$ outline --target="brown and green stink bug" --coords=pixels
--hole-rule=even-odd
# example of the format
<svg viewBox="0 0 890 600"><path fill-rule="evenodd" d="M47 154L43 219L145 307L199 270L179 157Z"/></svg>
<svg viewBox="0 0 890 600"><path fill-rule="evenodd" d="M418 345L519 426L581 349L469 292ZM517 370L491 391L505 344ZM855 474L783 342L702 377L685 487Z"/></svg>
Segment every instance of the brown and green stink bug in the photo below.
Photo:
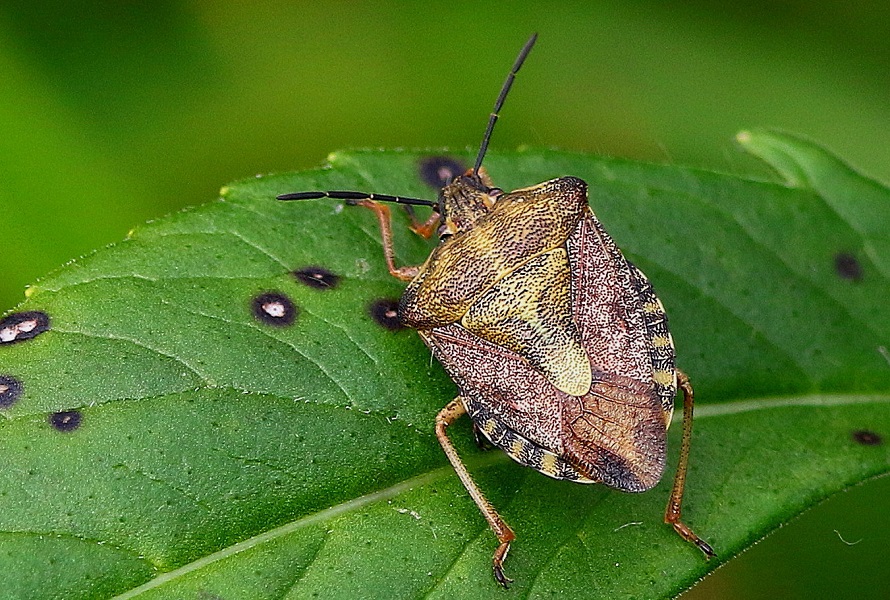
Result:
<svg viewBox="0 0 890 600"><path fill-rule="evenodd" d="M688 377L675 368L675 353L664 310L645 275L624 257L588 206L586 182L574 177L564 177L507 193L493 186L481 164L500 109L516 75L537 37L532 36L521 51L496 101L474 167L445 186L437 203L419 199L344 191L294 193L278 196L282 200L326 198L345 199L374 210L380 223L385 257L391 275L409 282L397 310L403 324L414 327L459 388L459 394L436 417L436 435L455 470L500 542L492 560L495 578L505 588L509 582L502 565L515 535L473 481L447 436L446 428L466 412L478 432L516 461L557 479L603 484L627 492L642 492L658 484L666 465L666 437L678 384L684 395L684 422L679 464L664 520L711 558L713 549L680 520L692 425L693 393ZM413 230L429 237L437 226L440 242L422 266L395 267L388 207L374 201L433 206L434 212L427 224L414 223Z"/></svg>

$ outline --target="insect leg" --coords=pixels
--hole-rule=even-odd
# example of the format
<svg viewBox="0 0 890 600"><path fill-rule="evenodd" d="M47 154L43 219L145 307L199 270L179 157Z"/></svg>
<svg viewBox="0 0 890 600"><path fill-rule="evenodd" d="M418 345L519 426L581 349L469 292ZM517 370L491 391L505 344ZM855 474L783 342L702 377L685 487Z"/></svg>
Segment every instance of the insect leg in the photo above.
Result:
<svg viewBox="0 0 890 600"><path fill-rule="evenodd" d="M411 221L410 228L413 232L421 236L425 239L431 238L438 228L442 220L441 215L434 210L428 219L424 222L418 221L412 205L405 205L405 209L409 216Z"/></svg>
<svg viewBox="0 0 890 600"><path fill-rule="evenodd" d="M688 376L684 372L677 370L678 385L682 389L684 398L683 407L683 428L679 462L669 500L665 513L665 523L671 524L676 532L687 541L696 545L709 559L716 556L710 545L696 535L686 524L681 521L681 505L684 491L692 429L692 424L694 397L692 386Z"/></svg>
<svg viewBox="0 0 890 600"><path fill-rule="evenodd" d="M477 447L481 450L488 450L494 448L494 446L483 434L477 424L473 421L472 428L473 434Z"/></svg>
<svg viewBox="0 0 890 600"><path fill-rule="evenodd" d="M494 533L500 541L500 545L494 553L493 562L494 578L506 589L511 581L503 572L503 564L515 535L511 528L507 525L485 497L472 478L446 434L446 428L460 417L466 414L466 410L459 396L439 412L436 418L436 435L446 455L461 481L480 510Z"/></svg>
<svg viewBox="0 0 890 600"><path fill-rule="evenodd" d="M393 246L389 207L385 205L366 199L355 202L356 205L365 207L371 210L376 214L381 231L384 255L388 269L391 275L403 281L410 281L416 277L419 271L419 266L414 266L396 267L394 261L395 254Z"/></svg>

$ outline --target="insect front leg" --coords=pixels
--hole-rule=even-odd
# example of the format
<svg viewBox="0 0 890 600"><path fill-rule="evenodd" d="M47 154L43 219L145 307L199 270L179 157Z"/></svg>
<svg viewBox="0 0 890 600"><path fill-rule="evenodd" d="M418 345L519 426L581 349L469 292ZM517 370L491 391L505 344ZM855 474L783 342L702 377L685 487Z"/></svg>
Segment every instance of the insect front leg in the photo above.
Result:
<svg viewBox="0 0 890 600"><path fill-rule="evenodd" d="M410 227L411 230L425 239L430 239L436 231L442 219L439 213L434 210L428 219L424 222L419 221L411 205L404 205L405 209L409 216L411 222Z"/></svg>
<svg viewBox="0 0 890 600"><path fill-rule="evenodd" d="M708 559L717 556L710 545L696 535L686 524L681 521L681 507L688 463L692 426L694 395L691 383L688 376L684 372L677 370L678 385L682 389L684 398L683 407L683 427L680 457L670 497L665 513L665 523L671 524L676 532L687 541L696 545L705 555Z"/></svg>
<svg viewBox="0 0 890 600"><path fill-rule="evenodd" d="M462 483L476 504L500 542L500 546L496 550L493 557L493 565L494 577L506 589L511 581L504 573L503 564L515 535L511 528L506 524L475 483L446 434L446 428L460 417L466 414L466 410L459 396L439 412L436 418L436 435L447 457Z"/></svg>
<svg viewBox="0 0 890 600"><path fill-rule="evenodd" d="M395 256L392 238L391 221L390 211L388 206L369 200L361 200L354 203L355 205L362 206L373 211L377 217L380 228L385 260L389 271L391 275L403 281L411 281L416 277L420 270L420 266L412 266L396 267L394 261Z"/></svg>

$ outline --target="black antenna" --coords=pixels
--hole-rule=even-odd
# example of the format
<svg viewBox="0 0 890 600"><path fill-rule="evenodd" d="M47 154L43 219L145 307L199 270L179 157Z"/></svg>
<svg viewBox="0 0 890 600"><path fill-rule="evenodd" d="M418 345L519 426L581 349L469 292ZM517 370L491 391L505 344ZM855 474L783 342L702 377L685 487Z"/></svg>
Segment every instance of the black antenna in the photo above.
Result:
<svg viewBox="0 0 890 600"><path fill-rule="evenodd" d="M364 200L374 200L398 203L408 205L414 205L436 207L436 203L428 200L406 197L351 191L330 191L320 192L315 191L311 192L301 192L284 194L277 196L277 200L298 200L328 198L357 201Z"/></svg>
<svg viewBox="0 0 890 600"><path fill-rule="evenodd" d="M473 175L477 175L484 157L486 153L494 126L499 116L500 111L517 73L537 40L537 33L534 33L525 44L518 56L502 88L495 104L488 123L473 170Z"/></svg>
<svg viewBox="0 0 890 600"><path fill-rule="evenodd" d="M425 206L437 208L439 203L422 199L381 194L377 194L353 191L313 191L282 194L277 196L277 200L302 200L327 198L351 201L374 200L410 205ZM506 97L518 72L535 43L537 38L537 33L534 33L523 46L499 94L490 117L475 163L472 173L477 176L488 147L492 132Z"/></svg>

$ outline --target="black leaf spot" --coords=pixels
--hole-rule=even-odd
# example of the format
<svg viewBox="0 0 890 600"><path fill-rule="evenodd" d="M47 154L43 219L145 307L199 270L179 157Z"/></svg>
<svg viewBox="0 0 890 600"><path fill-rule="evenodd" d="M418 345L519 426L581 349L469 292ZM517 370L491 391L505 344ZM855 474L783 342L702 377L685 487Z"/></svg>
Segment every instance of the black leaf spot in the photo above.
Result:
<svg viewBox="0 0 890 600"><path fill-rule="evenodd" d="M839 252L834 256L835 269L839 277L853 281L861 281L863 276L863 272L861 264L853 254L845 252Z"/></svg>
<svg viewBox="0 0 890 600"><path fill-rule="evenodd" d="M445 156L434 156L423 159L420 163L420 174L421 178L425 183L438 190L450 183L458 176L464 173L467 169L462 163L453 158Z"/></svg>
<svg viewBox="0 0 890 600"><path fill-rule="evenodd" d="M391 331L397 331L404 327L401 322L398 315L398 307L399 301L392 299L378 299L371 304L368 309L369 314L378 324Z"/></svg>
<svg viewBox="0 0 890 600"><path fill-rule="evenodd" d="M252 311L255 317L261 322L270 325L280 327L289 326L295 321L298 311L293 302L285 295L279 292L272 291L263 293L255 297L252 302Z"/></svg>
<svg viewBox="0 0 890 600"><path fill-rule="evenodd" d="M856 430L851 434L854 441L862 445L873 446L881 445L883 441L882 437L877 433L867 430Z"/></svg>
<svg viewBox="0 0 890 600"><path fill-rule="evenodd" d="M326 290L335 288L339 284L341 277L320 266L309 266L302 269L296 270L293 273L294 277L300 282L312 288Z"/></svg>
<svg viewBox="0 0 890 600"><path fill-rule="evenodd" d="M23 391L23 386L22 382L12 376L4 375L0 375L0 409L10 408L19 398Z"/></svg>
<svg viewBox="0 0 890 600"><path fill-rule="evenodd" d="M13 313L0 320L0 344L5 344L19 342L33 338L42 333L50 329L50 319L46 312L39 311L28 311L24 312Z"/></svg>
<svg viewBox="0 0 890 600"><path fill-rule="evenodd" d="M69 411L61 411L51 414L49 418L49 424L55 429L61 432L71 432L78 428L81 424L82 416L80 412L75 410L71 410Z"/></svg>

